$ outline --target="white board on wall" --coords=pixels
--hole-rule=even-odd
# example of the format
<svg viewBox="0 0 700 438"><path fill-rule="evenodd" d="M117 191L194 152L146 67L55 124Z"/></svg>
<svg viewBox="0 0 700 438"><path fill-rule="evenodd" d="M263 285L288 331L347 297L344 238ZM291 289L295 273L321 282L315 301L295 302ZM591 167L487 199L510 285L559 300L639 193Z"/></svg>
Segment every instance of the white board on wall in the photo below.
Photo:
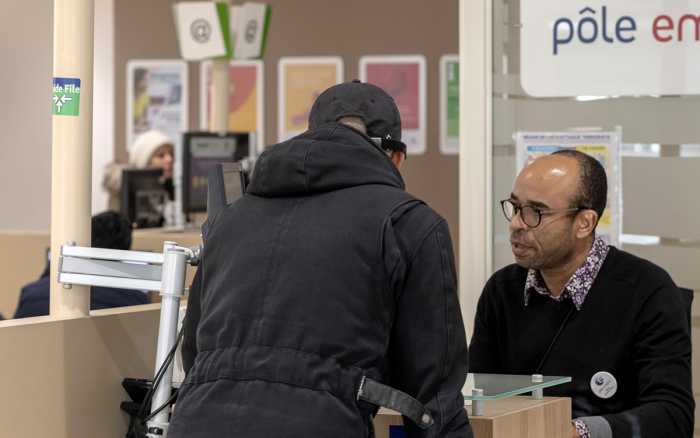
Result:
<svg viewBox="0 0 700 438"><path fill-rule="evenodd" d="M520 41L521 78L523 89L530 95L540 97L638 95L675 95L700 94L700 0L647 0L641 1L609 0L602 4L583 1L521 0L520 9L521 36Z"/></svg>

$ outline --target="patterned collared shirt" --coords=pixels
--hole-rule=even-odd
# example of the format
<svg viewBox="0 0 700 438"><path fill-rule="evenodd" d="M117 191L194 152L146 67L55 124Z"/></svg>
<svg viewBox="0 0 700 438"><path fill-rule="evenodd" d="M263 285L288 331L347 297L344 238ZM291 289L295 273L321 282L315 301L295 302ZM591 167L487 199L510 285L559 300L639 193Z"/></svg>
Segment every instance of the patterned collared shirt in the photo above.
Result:
<svg viewBox="0 0 700 438"><path fill-rule="evenodd" d="M577 433L579 434L580 438L592 438L590 430L586 424L581 420L577 419L576 419L572 422Z"/></svg>
<svg viewBox="0 0 700 438"><path fill-rule="evenodd" d="M540 294L548 296L558 301L565 299L570 297L577 310L580 310L604 262L609 251L609 247L601 237L595 239L591 249L588 254L586 260L582 266L578 268L566 284L561 294L557 297L552 295L541 276L540 272L534 269L529 269L528 272L524 292L524 302L527 307L530 295L533 290Z"/></svg>

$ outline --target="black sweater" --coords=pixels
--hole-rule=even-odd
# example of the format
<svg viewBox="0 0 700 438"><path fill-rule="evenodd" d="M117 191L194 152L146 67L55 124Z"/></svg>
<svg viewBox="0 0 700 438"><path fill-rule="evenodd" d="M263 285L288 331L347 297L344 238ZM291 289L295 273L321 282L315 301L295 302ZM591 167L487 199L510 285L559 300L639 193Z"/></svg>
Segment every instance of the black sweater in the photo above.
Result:
<svg viewBox="0 0 700 438"><path fill-rule="evenodd" d="M569 298L560 302L533 292L526 307L523 296L527 270L514 264L495 273L488 282L479 301L470 349L470 371L485 373L561 375L573 377L571 383L547 390L544 395L572 397L573 418L601 415L609 422L615 438L634 438L691 437L693 432L694 405L691 377L691 342L686 308L680 292L666 272L654 264L612 247L580 311L573 310L561 333L541 367L537 369L554 337L574 305ZM600 371L609 371L617 380L618 392L609 399L598 398L590 389L591 376Z"/></svg>

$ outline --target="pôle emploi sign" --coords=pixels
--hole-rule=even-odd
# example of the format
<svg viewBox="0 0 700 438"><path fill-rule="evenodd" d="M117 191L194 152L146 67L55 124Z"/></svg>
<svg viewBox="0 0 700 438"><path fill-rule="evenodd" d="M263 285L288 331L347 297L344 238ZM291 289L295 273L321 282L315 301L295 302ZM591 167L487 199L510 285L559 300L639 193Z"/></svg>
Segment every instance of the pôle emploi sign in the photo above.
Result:
<svg viewBox="0 0 700 438"><path fill-rule="evenodd" d="M700 94L700 0L608 0L601 2L577 1L521 0L521 79L524 90L531 95L541 97L552 97L586 95L606 96L615 95L669 95Z"/></svg>

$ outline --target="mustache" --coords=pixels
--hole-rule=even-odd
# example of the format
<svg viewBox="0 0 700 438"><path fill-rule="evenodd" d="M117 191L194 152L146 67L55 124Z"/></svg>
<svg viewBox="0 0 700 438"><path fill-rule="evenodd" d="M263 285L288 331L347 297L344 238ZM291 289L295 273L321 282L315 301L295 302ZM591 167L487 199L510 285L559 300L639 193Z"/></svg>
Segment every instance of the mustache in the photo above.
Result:
<svg viewBox="0 0 700 438"><path fill-rule="evenodd" d="M525 238L525 233L521 231L517 231L510 234L510 243L514 243L523 246L529 246L526 239Z"/></svg>

